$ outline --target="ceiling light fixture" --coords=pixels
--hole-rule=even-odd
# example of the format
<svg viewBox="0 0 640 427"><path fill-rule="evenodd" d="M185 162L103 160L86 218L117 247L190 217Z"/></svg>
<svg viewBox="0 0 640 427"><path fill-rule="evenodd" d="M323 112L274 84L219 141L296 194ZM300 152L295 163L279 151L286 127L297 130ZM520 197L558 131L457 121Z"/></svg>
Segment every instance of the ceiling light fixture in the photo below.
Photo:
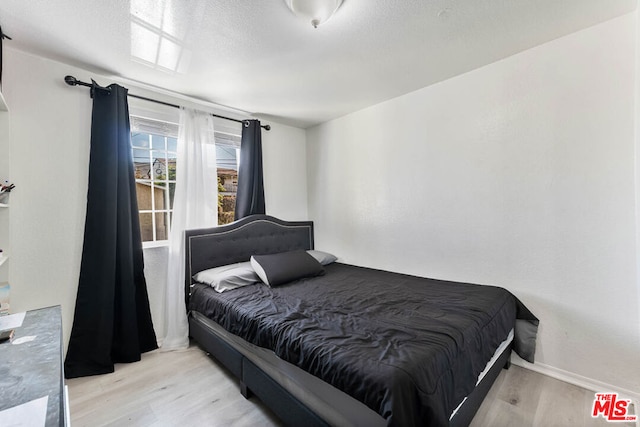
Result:
<svg viewBox="0 0 640 427"><path fill-rule="evenodd" d="M328 20L333 15L343 2L343 0L284 0L291 11L297 16L307 22L310 22L313 27L316 28L320 25Z"/></svg>

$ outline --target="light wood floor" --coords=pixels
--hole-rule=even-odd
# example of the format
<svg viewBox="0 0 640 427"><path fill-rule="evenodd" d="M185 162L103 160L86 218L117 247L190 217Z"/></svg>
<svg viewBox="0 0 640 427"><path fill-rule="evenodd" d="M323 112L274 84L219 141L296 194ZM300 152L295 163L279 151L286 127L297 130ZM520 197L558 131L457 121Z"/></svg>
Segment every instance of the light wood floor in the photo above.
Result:
<svg viewBox="0 0 640 427"><path fill-rule="evenodd" d="M240 394L237 380L193 344L188 350L177 352L153 352L145 354L139 363L116 365L116 371L112 374L68 380L72 426L144 426L280 426L279 420L256 398L244 399ZM471 424L475 427L528 426L609 426L602 418L594 420L589 416L594 393L577 387L513 365L509 370L503 370ZM616 423L617 426L632 425Z"/></svg>

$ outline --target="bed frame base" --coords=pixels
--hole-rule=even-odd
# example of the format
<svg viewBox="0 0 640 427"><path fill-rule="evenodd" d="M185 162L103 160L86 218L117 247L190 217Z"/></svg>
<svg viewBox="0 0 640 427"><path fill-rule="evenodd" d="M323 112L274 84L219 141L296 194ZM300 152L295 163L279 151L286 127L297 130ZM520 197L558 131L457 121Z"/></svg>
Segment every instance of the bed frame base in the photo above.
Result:
<svg viewBox="0 0 640 427"><path fill-rule="evenodd" d="M512 359L508 358L503 367L503 369L508 370L511 366L511 360Z"/></svg>
<svg viewBox="0 0 640 427"><path fill-rule="evenodd" d="M203 350L207 352L233 374L240 382L240 393L247 399L255 395L281 419L286 426L330 426L327 422L308 408L301 402L238 351L216 335L210 332L206 326L189 315L189 326L190 334ZM503 368L508 369L510 365L511 346L508 346L499 357L497 361L470 395L450 422L450 427L461 427L469 425L494 382Z"/></svg>
<svg viewBox="0 0 640 427"><path fill-rule="evenodd" d="M243 397L245 397L245 399L250 399L253 395L253 394L246 384L244 382L240 381L240 392Z"/></svg>
<svg viewBox="0 0 640 427"><path fill-rule="evenodd" d="M236 377L240 382L240 391L243 396L248 399L254 394L267 406L288 426L298 426L303 425L307 426L328 427L329 425L281 386L247 359L243 355L220 338L208 331L207 327L189 316L189 324L190 336L198 343L201 348L212 356Z"/></svg>
<svg viewBox="0 0 640 427"><path fill-rule="evenodd" d="M247 359L243 359L243 377L246 379L250 378L251 385L250 390L287 425L294 426L300 426L321 427L330 425L308 408L286 390L260 369Z"/></svg>
<svg viewBox="0 0 640 427"><path fill-rule="evenodd" d="M451 420L450 427L461 427L469 425L498 376L502 369L509 369L510 365L511 344L503 352L493 366L487 373L480 383L476 387L472 393L468 396L466 401Z"/></svg>

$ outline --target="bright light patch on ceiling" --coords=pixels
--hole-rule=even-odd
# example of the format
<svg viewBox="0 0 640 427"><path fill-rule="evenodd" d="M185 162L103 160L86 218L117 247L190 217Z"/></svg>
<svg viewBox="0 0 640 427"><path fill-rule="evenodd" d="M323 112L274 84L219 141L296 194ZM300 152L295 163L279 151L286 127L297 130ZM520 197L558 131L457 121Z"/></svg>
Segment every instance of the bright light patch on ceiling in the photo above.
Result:
<svg viewBox="0 0 640 427"><path fill-rule="evenodd" d="M165 7L165 1L161 0L131 0L130 9L131 15L153 27L159 28L162 26L163 14Z"/></svg>
<svg viewBox="0 0 640 427"><path fill-rule="evenodd" d="M131 26L131 55L133 60L155 69L172 73L186 73L191 59L191 52L184 45L184 40L176 37L179 30L179 22L174 13L176 8L171 0L162 1L148 0L131 0L130 12Z"/></svg>
<svg viewBox="0 0 640 427"><path fill-rule="evenodd" d="M160 37L159 35L135 22L131 21L131 55L147 63L155 63L157 58L158 46L160 42Z"/></svg>
<svg viewBox="0 0 640 427"><path fill-rule="evenodd" d="M177 39L184 40L187 31L188 25L193 23L194 6L193 2L186 2L183 0L166 0L165 12L163 17L162 28L165 33Z"/></svg>
<svg viewBox="0 0 640 427"><path fill-rule="evenodd" d="M171 41L166 38L162 38L160 43L160 47L157 64L161 67L173 70L177 70L177 65L182 51L182 47L176 43Z"/></svg>

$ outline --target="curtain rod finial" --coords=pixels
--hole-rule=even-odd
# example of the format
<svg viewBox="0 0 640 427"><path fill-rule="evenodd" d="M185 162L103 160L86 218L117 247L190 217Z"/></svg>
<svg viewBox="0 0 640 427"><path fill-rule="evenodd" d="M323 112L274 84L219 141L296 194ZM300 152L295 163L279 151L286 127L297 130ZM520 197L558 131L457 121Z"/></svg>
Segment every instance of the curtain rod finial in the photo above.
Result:
<svg viewBox="0 0 640 427"><path fill-rule="evenodd" d="M75 77L68 75L64 77L64 80L68 85L73 86L74 86L78 84L78 80Z"/></svg>
<svg viewBox="0 0 640 427"><path fill-rule="evenodd" d="M264 126L264 129L268 131L272 130L271 129L271 126L267 124L267 125Z"/></svg>

